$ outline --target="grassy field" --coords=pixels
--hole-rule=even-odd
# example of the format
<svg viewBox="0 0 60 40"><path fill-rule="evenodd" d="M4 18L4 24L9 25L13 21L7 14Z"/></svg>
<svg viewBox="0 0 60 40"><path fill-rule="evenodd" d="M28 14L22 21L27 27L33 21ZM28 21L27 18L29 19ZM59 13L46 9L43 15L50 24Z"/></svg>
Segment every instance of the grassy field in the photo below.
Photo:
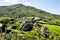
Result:
<svg viewBox="0 0 60 40"><path fill-rule="evenodd" d="M44 24L42 25L48 27L51 32L54 32L60 35L60 26L52 25L46 24Z"/></svg>
<svg viewBox="0 0 60 40"><path fill-rule="evenodd" d="M7 23L7 30L13 30L11 32L14 32L14 34L12 34L12 36L15 36L16 34L15 33L17 33L18 36L25 36L27 39L28 37L35 37L37 34L40 34L37 36L38 38L36 39L43 40L41 39L41 31L40 31L41 28L39 28L38 26L35 27L34 25L33 28L31 31L27 31L26 33L25 31L19 30L20 27L22 26L20 24L21 21L24 21L21 18L0 17L0 21L3 21L4 23L6 20L8 23ZM54 24L52 25L52 24L50 24L48 22L45 22L45 21L41 20L40 21L35 21L43 24L41 24L42 26L47 27L50 30L50 35L56 36L56 34L60 36L60 26L55 25ZM14 19L15 22L12 24L10 22L11 19ZM16 29L12 29L13 26L17 26L17 28ZM32 17L28 17L30 20ZM55 23L55 20L51 22ZM38 36L40 36L40 38ZM59 20L56 20L59 21ZM7 20L7 19L9 19ZM7 34L8 35L8 34ZM7 36L8 37L8 36Z"/></svg>

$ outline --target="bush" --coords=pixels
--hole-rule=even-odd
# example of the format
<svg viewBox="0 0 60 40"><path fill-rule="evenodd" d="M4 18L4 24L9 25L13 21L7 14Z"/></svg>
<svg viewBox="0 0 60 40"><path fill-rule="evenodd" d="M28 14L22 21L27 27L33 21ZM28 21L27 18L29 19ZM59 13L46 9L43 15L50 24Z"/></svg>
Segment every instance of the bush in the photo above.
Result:
<svg viewBox="0 0 60 40"><path fill-rule="evenodd" d="M12 26L12 29L16 29L18 27L16 26Z"/></svg>
<svg viewBox="0 0 60 40"><path fill-rule="evenodd" d="M9 23L9 19L4 19L0 21L0 23Z"/></svg>

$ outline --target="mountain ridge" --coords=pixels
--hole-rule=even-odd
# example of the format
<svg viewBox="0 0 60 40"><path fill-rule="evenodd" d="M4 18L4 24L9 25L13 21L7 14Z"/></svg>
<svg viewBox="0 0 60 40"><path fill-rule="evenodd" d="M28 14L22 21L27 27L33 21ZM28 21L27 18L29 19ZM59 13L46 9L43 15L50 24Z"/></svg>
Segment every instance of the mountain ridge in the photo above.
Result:
<svg viewBox="0 0 60 40"><path fill-rule="evenodd" d="M42 17L40 16L45 17L46 16L51 18L58 17L56 16L60 17L60 15L53 14L42 10L40 9L34 8L36 7L26 6L22 4L16 4L16 5L4 6L0 6L0 17L3 17L1 16L6 17L4 16L9 17L32 17L30 16L35 17L35 16Z"/></svg>

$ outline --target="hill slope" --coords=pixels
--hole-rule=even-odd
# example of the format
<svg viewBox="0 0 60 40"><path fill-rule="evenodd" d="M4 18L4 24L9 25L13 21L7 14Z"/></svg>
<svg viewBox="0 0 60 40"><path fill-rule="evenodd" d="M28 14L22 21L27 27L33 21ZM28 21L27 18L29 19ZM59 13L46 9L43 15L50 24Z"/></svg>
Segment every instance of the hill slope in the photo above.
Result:
<svg viewBox="0 0 60 40"><path fill-rule="evenodd" d="M60 15L52 14L48 12L44 11L40 9L36 9L36 8L30 6L26 6L22 4L15 4L17 5L5 6L0 6L0 17L11 17L15 18L26 17L36 17L37 16L43 18L48 18L53 20L51 21L59 21L60 19Z"/></svg>
<svg viewBox="0 0 60 40"><path fill-rule="evenodd" d="M28 16L37 16L41 17L41 16L45 17L45 16L53 18L51 17L58 17L56 16L60 17L60 16L53 14L51 14L42 10L34 8L35 7L26 6L22 4L15 4L17 5L5 6L0 6L0 16L4 16L11 17L15 17Z"/></svg>
<svg viewBox="0 0 60 40"><path fill-rule="evenodd" d="M33 7L30 7L30 6L25 6L21 4L11 5L11 6L0 6L0 21L1 23L7 23L7 26L6 27L7 27L7 30L11 30L11 32L13 32L15 34L16 31L18 33L18 35L25 36L25 37L32 37L32 36L36 36L37 35L38 38L40 38L40 40L42 39L40 37L41 37L40 26L37 26L35 27L35 25L33 25L33 28L32 31L28 31L28 32L22 31L20 29L21 28L21 24L20 23L21 23L21 20L23 22L23 20L21 18L27 17L26 18L31 18L31 17L35 17L38 16L40 18L41 16L42 20L36 21L34 24L38 23L41 24L42 26L47 27L50 30L51 33L50 33L51 34L50 36L53 36L53 37L57 35L55 33L57 33L60 36L60 31L59 31L60 29L59 28L60 28L60 15L51 14L51 13L46 12L40 9L37 9ZM54 33L54 35L52 33ZM38 36L37 33L38 33ZM12 17L14 17L12 18ZM18 17L16 18L16 17ZM22 17L20 18L20 17ZM52 19L50 20L50 19ZM14 37L16 37L14 36ZM57 36L57 37L59 37ZM48 19L49 19L49 20ZM23 28L23 27L22 27ZM37 30L36 30L37 29ZM22 34L22 35L21 34ZM53 39L52 39L53 40Z"/></svg>

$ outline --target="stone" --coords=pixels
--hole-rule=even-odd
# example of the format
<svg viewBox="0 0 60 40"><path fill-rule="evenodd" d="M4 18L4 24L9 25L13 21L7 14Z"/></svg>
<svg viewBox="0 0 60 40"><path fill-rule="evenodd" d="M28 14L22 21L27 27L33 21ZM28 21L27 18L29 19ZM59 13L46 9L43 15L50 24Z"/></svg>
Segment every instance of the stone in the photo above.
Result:
<svg viewBox="0 0 60 40"><path fill-rule="evenodd" d="M42 27L42 25L38 22L34 24L36 25L34 26Z"/></svg>
<svg viewBox="0 0 60 40"><path fill-rule="evenodd" d="M49 38L49 31L47 27L41 27L41 33L43 38Z"/></svg>
<svg viewBox="0 0 60 40"><path fill-rule="evenodd" d="M29 23L27 23L26 25L25 23L23 30L26 31L31 31L33 27L33 25Z"/></svg>
<svg viewBox="0 0 60 40"><path fill-rule="evenodd" d="M6 32L5 31L6 24L2 24L2 28L1 26L2 32Z"/></svg>

